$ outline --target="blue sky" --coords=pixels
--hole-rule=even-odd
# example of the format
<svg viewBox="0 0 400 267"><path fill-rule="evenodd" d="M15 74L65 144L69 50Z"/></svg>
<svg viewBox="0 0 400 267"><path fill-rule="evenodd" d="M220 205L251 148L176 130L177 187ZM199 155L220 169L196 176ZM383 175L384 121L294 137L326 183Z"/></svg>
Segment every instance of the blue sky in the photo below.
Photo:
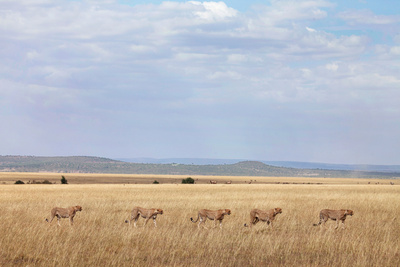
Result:
<svg viewBox="0 0 400 267"><path fill-rule="evenodd" d="M165 158L173 157L303 161L358 164L400 164L400 7L400 1L370 1L366 0L338 1L317 0L229 1L222 2L97 0L73 1L47 0L0 0L0 123L0 155L23 155L56 156L83 155L116 158L142 157Z"/></svg>

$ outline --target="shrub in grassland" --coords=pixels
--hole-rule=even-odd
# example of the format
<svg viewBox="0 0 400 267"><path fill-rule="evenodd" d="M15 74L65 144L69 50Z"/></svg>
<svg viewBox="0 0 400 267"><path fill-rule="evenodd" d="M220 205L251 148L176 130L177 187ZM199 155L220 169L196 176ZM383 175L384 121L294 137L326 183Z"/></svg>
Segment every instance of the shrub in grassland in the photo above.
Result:
<svg viewBox="0 0 400 267"><path fill-rule="evenodd" d="M61 184L68 184L68 181L67 180L63 175L61 179Z"/></svg>
<svg viewBox="0 0 400 267"><path fill-rule="evenodd" d="M182 184L194 184L194 182L195 182L193 178L189 177L185 179L182 179Z"/></svg>

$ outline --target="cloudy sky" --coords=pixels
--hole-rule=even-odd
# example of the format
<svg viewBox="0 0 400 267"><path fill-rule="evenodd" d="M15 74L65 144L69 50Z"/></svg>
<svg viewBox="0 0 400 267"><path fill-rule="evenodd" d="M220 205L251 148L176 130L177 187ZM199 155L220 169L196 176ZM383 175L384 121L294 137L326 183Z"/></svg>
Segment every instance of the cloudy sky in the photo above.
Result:
<svg viewBox="0 0 400 267"><path fill-rule="evenodd" d="M234 0L225 2L104 0L0 0L0 155L70 156L81 155L120 158L148 157L157 158L182 157L301 161L333 163L400 164L400 13L400 1L394 0L303 0Z"/></svg>

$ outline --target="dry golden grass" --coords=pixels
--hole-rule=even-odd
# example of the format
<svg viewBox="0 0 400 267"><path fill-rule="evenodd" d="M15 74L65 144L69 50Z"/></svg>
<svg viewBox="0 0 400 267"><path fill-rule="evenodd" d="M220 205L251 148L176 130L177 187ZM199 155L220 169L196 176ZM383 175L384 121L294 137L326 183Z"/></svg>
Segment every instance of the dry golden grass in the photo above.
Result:
<svg viewBox="0 0 400 267"><path fill-rule="evenodd" d="M254 266L258 265L315 266L400 266L400 216L400 186L382 185L322 185L294 184L186 185L165 184L161 185L121 185L0 185L0 266L207 266ZM229 208L233 214L224 218L223 229L197 229L197 225L190 221L190 217L195 217L200 208L216 209ZM354 216L346 218L346 230L334 230L335 222L329 221L326 229L312 226L318 219L319 210L323 208L355 210ZM260 223L251 230L242 226L248 222L249 213L252 208L268 209L280 206L284 212L276 217L273 230ZM157 217L157 229L149 222L146 227L142 227L144 220L139 218L138 229L123 222L129 217L131 209L136 205L148 208L163 208L164 214ZM53 206L65 207L80 204L84 210L77 213L72 228L66 218L61 221L62 226L58 227L55 221L50 225L44 221ZM205 224L211 227L212 221Z"/></svg>

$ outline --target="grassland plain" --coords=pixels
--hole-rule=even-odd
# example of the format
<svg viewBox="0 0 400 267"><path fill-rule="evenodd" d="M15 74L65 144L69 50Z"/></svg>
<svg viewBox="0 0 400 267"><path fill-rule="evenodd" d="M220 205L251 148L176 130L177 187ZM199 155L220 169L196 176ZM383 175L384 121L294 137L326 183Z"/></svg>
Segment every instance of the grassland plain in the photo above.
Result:
<svg viewBox="0 0 400 267"><path fill-rule="evenodd" d="M251 182L254 184L276 184L280 183L291 184L389 184L391 183L399 185L400 179L357 178L329 178L307 177L274 177L252 176L221 176L199 175L165 175L143 174L104 174L82 173L69 173L65 174L61 173L35 172L0 172L0 184L13 184L18 180L28 183L33 181L40 182L46 180L51 182L60 184L61 176L65 176L69 184L151 184L156 180L162 184L167 183L172 184L181 183L182 179L189 177L195 178L196 184L209 184L209 180L216 180L218 184L230 181L235 184L245 184Z"/></svg>
<svg viewBox="0 0 400 267"><path fill-rule="evenodd" d="M382 185L332 184L326 185L310 184L278 184L186 185L178 184L140 185L106 184L98 185L79 184L75 185L0 185L0 266L179 266L254 266L258 265L315 266L400 266L400 216L400 186ZM202 208L216 209L227 208L232 209L232 215L224 217L223 229L199 229L190 220ZM354 209L355 215L346 220L346 230L334 230L334 222L329 222L326 228L315 227L311 224L318 222L318 215L321 208L344 209ZM284 210L277 218L273 229L267 228L265 223L260 223L251 230L242 226L249 220L249 213L252 208L268 209L280 206ZM163 208L164 214L157 217L157 229L150 223L143 228L143 219L139 219L138 229L123 222L129 217L130 211L136 205L148 208ZM44 221L53 206L65 207L79 204L84 208L75 218L75 224L71 227L66 219L61 221L61 228L54 222L50 225ZM206 222L209 228L213 222Z"/></svg>

